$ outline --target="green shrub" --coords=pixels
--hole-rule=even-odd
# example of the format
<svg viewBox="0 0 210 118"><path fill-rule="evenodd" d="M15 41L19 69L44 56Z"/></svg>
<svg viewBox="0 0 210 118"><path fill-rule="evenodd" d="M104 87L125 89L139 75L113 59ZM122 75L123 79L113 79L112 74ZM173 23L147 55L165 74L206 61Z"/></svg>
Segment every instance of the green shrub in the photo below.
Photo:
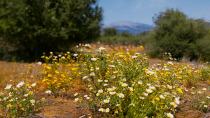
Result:
<svg viewBox="0 0 210 118"><path fill-rule="evenodd" d="M0 108L4 113L5 117L12 118L27 117L31 117L41 110L42 105L43 101L37 99L35 93L35 89L36 83L31 84L25 83L23 80L16 85L9 84L6 86L4 91L0 92Z"/></svg>
<svg viewBox="0 0 210 118"><path fill-rule="evenodd" d="M192 107L196 109L205 113L209 113L210 109L210 96L208 96L207 92L205 92L210 90L207 88L203 88L203 90L196 91L196 93L192 99Z"/></svg>
<svg viewBox="0 0 210 118"><path fill-rule="evenodd" d="M150 54L152 54L152 56L161 57L165 52L170 53L171 53L173 58L179 59L179 60L185 57L189 58L191 60L196 60L200 58L200 57L204 59L205 60L207 60L205 56L207 56L209 52L208 50L209 46L206 46L209 44L207 39L205 38L208 33L208 27L206 27L206 22L202 20L196 20L188 18L185 14L178 10L170 9L169 9L164 12L160 13L154 20L155 20L156 27L154 31L154 35L149 39L155 42L151 47L155 49L150 50Z"/></svg>
<svg viewBox="0 0 210 118"><path fill-rule="evenodd" d="M174 74L177 69L169 71L173 67L173 63L169 63L161 66L160 69L150 68L148 64L147 57L138 53L133 52L120 52L106 53L106 50L103 50L97 53L91 54L84 54L82 59L81 66L80 70L82 75L82 79L87 87L89 93L75 93L75 102L88 102L88 108L94 111L94 115L98 115L98 117L115 117L122 118L129 117L133 118L156 117L165 118L169 117L173 117L177 107L180 103L179 96L183 93L179 83L174 75Z"/></svg>
<svg viewBox="0 0 210 118"><path fill-rule="evenodd" d="M205 38L197 40L196 44L198 53L201 60L210 62L210 35L206 36Z"/></svg>
<svg viewBox="0 0 210 118"><path fill-rule="evenodd" d="M103 35L106 36L114 36L118 34L117 30L114 28L105 28L103 31Z"/></svg>
<svg viewBox="0 0 210 118"><path fill-rule="evenodd" d="M201 80L206 81L206 80L210 80L210 66L206 66L208 67L203 67L201 70Z"/></svg>
<svg viewBox="0 0 210 118"><path fill-rule="evenodd" d="M139 36L125 35L127 36L121 35L117 35L115 36L102 36L99 38L98 39L99 42L106 44L114 44L127 45L131 44L132 45L136 45L143 44L142 38Z"/></svg>

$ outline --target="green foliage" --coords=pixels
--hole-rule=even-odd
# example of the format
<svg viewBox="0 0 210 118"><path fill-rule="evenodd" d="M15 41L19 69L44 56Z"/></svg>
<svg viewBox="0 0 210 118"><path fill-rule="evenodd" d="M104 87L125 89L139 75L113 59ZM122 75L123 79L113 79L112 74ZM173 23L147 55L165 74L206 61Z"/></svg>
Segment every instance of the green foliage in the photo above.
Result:
<svg viewBox="0 0 210 118"><path fill-rule="evenodd" d="M115 36L102 36L99 38L98 39L99 42L106 44L114 44L127 45L132 44L130 45L135 45L142 44L142 38L139 36L134 36L130 35L130 36L117 35Z"/></svg>
<svg viewBox="0 0 210 118"><path fill-rule="evenodd" d="M71 84L71 80L74 78L79 77L79 74L78 74L76 65L72 64L74 63L74 61L71 57L70 51L62 55L60 53L57 57L52 51L49 56L42 56L42 58L44 61L43 67L44 67L42 71L43 72L42 77L42 85L44 85L47 90L46 93L51 94L57 97L57 96L62 95L69 90ZM67 68L64 67L63 64L69 64ZM71 67L73 69L68 69Z"/></svg>
<svg viewBox="0 0 210 118"><path fill-rule="evenodd" d="M201 80L206 81L206 80L210 80L210 66L206 65L208 66L204 66L201 70L201 78L202 76Z"/></svg>
<svg viewBox="0 0 210 118"><path fill-rule="evenodd" d="M159 57L164 53L166 52L171 53L173 58L181 59L181 58L185 57L190 58L190 60L198 59L199 57L199 53L197 47L197 41L199 41L199 39L203 39L206 35L208 31L207 27L205 26L205 22L202 20L195 20L188 18L185 14L180 11L172 9L169 9L164 12L160 13L160 15L155 18L155 21L156 27L154 31L155 33L154 37L153 37L155 41L154 45L155 49L153 50ZM204 46L201 43L200 47Z"/></svg>
<svg viewBox="0 0 210 118"><path fill-rule="evenodd" d="M210 32L208 35L203 38L198 40L196 43L197 50L199 54L199 56L202 60L206 61L210 61Z"/></svg>
<svg viewBox="0 0 210 118"><path fill-rule="evenodd" d="M121 35L127 37L132 36L130 35L133 35L128 32L122 32Z"/></svg>
<svg viewBox="0 0 210 118"><path fill-rule="evenodd" d="M136 118L153 117L162 118L173 117L177 107L180 103L180 97L183 93L182 88L180 88L181 83L182 83L188 79L192 79L191 75L195 73L194 72L190 67L174 65L171 61L166 64L161 64L156 67L150 67L147 60L147 57L138 53L126 51L125 52L121 51L114 52L114 51L107 53L106 49L101 47L94 54L88 53L81 53L82 62L78 62L81 64L81 69L78 69L81 71L82 79L87 87L89 93L75 93L75 102L85 102L89 103L88 108L92 110L97 117L107 117L128 118L126 117ZM187 75L184 78L183 75Z"/></svg>
<svg viewBox="0 0 210 118"><path fill-rule="evenodd" d="M106 28L103 30L104 34L102 35L107 36L116 36L118 34L116 29L114 28Z"/></svg>
<svg viewBox="0 0 210 118"><path fill-rule="evenodd" d="M10 1L4 0L0 2L1 7L0 10L0 33L5 41L11 43L15 48L14 53L19 57L26 59L33 59L37 58L41 56L43 52L56 51L63 51L68 49L72 44L80 42L89 41L96 38L100 33L100 22L102 18L101 11L102 11L100 7L98 7L96 0L61 0L63 1L57 0L19 0L12 0Z"/></svg>
<svg viewBox="0 0 210 118"><path fill-rule="evenodd" d="M209 97L206 91L208 91L208 88L202 88L204 89L200 91L196 91L196 93L192 99L192 107L196 109L205 113L209 113L210 109L209 110L210 103L210 99L209 101L210 97L210 95Z"/></svg>
<svg viewBox="0 0 210 118"><path fill-rule="evenodd" d="M38 112L40 112L43 102L40 100L36 99L35 90L36 83L31 84L31 85L27 83L25 85L24 81L21 81L15 86L11 84L8 84L5 88L5 90L1 93L0 94L0 108L4 113L5 117L9 118L26 117L30 117L34 115Z"/></svg>

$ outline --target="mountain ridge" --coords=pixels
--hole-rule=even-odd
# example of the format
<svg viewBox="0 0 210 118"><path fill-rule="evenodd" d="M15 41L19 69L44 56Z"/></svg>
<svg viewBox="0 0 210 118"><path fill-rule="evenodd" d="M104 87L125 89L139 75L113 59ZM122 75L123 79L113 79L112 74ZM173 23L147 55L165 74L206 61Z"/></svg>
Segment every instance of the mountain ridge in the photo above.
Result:
<svg viewBox="0 0 210 118"><path fill-rule="evenodd" d="M133 22L127 21L122 21L118 22L115 22L108 25L104 25L103 28L103 29L108 28L114 28L120 33L127 32L131 34L135 34L134 35L149 31L151 31L154 27L154 26L142 23Z"/></svg>

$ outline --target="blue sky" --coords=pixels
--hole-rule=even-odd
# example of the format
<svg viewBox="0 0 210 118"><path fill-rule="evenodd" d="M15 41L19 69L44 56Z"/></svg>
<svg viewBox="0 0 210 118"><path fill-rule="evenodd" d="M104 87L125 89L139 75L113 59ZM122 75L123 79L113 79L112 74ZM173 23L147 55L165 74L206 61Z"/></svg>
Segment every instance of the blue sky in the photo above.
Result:
<svg viewBox="0 0 210 118"><path fill-rule="evenodd" d="M210 0L99 0L99 5L102 6L103 10L104 17L103 24L109 24L115 22L124 21L141 22L139 23L153 24L153 22L152 17L162 11L163 11L168 8L176 8L182 11L191 18L202 18L206 20L210 21Z"/></svg>

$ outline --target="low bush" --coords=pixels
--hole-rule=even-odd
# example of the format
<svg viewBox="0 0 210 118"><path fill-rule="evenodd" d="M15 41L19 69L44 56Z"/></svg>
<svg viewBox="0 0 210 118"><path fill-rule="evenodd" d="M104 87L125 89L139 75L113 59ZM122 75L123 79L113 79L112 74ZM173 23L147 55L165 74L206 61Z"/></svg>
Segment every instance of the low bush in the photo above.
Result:
<svg viewBox="0 0 210 118"><path fill-rule="evenodd" d="M47 90L47 93L49 93L55 96L62 95L62 93L65 93L71 86L71 80L79 77L78 68L78 64L76 64L74 59L72 59L72 58L69 52L68 52L64 54L60 54L57 56L51 52L49 56L42 56L43 61L46 63L42 64L43 68L42 72L43 72L42 78L42 82L43 86L45 86ZM74 55L75 60L77 56L78 55Z"/></svg>
<svg viewBox="0 0 210 118"><path fill-rule="evenodd" d="M98 38L97 42L98 40L100 43L107 44L116 44L127 45L131 45L129 44L134 45L138 45L143 43L142 38L139 36L134 36L130 35L128 36L120 35L116 35L114 36L100 36L102 37Z"/></svg>
<svg viewBox="0 0 210 118"><path fill-rule="evenodd" d="M9 84L5 87L3 92L1 93L0 94L0 109L4 112L4 116L7 117L11 118L24 117L31 117L37 113L38 112L40 112L43 102L43 101L38 99L36 96L36 90L35 92L36 83L30 84L23 81L22 81L15 85Z"/></svg>
<svg viewBox="0 0 210 118"><path fill-rule="evenodd" d="M80 93L81 94L75 93L75 101L78 102L84 102L84 101L89 103L88 107L101 117L132 117L136 118L143 117L174 117L174 113L176 112L176 109L180 103L180 97L182 96L184 83L188 84L194 82L193 75L197 73L189 66L184 66L176 65L171 62L167 63L168 64L157 65L157 67L149 67L148 64L147 57L143 55L138 53L126 52L121 52L105 53L105 51L101 51L96 54L89 54L83 55L83 62L79 62L82 64L81 73L83 75L82 80L88 88L88 94Z"/></svg>

